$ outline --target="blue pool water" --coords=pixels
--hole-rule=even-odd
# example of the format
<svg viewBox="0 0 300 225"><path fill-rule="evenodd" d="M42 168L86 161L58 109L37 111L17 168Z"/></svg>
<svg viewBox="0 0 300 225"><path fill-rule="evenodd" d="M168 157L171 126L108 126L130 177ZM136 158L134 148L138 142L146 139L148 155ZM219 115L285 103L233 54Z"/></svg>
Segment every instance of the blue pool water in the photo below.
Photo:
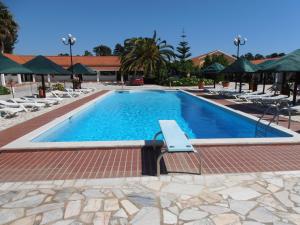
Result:
<svg viewBox="0 0 300 225"><path fill-rule="evenodd" d="M127 140L152 140L155 133L159 131L159 127L158 120L176 120L180 127L187 133L190 138L251 138L255 137L255 121L210 103L206 101L180 91L131 91L129 92L113 92L85 109L74 115L60 124L48 130L33 140L35 142L61 142L84 141L104 141ZM291 135L273 128L268 128L267 137L290 137Z"/></svg>

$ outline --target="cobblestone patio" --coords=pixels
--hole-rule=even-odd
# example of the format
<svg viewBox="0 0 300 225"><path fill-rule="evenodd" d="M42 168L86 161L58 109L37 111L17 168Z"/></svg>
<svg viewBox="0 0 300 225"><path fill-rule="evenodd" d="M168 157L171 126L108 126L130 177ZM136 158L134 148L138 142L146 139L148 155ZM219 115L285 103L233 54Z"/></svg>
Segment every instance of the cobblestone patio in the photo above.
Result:
<svg viewBox="0 0 300 225"><path fill-rule="evenodd" d="M248 225L271 224L281 225L290 224L300 224L300 171L278 172L243 174L211 175L200 176L196 175L171 175L159 177L140 177L105 179L59 180L47 181L0 183L0 224L29 225L45 224L58 225L69 225L92 224L97 225L120 224L147 225L165 224L208 225L244 224Z"/></svg>

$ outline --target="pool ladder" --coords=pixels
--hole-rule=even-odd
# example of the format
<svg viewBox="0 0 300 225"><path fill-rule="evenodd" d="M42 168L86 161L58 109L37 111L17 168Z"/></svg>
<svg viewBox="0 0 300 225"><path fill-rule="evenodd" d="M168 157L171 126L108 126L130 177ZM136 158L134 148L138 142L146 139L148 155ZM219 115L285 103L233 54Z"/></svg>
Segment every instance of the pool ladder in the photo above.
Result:
<svg viewBox="0 0 300 225"><path fill-rule="evenodd" d="M291 119L291 112L290 107L286 102L286 105L282 104L270 105L259 118L256 123L255 132L255 136L258 137L267 137L267 133L268 129L274 121L278 125L280 113L284 111L287 111L289 116L288 124L288 128L290 129ZM261 122L264 118L272 109L274 110L275 108L275 111L272 118L271 118L267 124Z"/></svg>

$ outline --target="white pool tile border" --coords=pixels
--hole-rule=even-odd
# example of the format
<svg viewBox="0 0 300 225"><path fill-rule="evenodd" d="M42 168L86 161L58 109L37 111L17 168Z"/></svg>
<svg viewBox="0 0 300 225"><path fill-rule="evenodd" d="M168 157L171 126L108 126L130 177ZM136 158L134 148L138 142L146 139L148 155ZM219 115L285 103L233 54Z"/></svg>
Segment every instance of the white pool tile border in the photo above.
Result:
<svg viewBox="0 0 300 225"><path fill-rule="evenodd" d="M69 118L80 111L86 108L95 103L99 100L114 92L115 91L110 91L94 99L71 111L59 117L37 129L19 138L0 148L0 150L21 149L33 149L76 148L95 148L128 147L139 147L147 145L146 141L141 140L135 141L98 141L76 142L32 142L30 141L43 133L47 130L55 126ZM300 143L300 134L283 127L275 124L271 124L271 127L286 133L292 135L292 137L268 138L244 138L204 139L191 139L191 143L195 145L232 145L275 144L285 144ZM258 118L249 114L236 110L230 108L223 105L210 100L179 89L181 91L194 97L218 106L224 109L248 118L257 122ZM267 125L269 122L262 120L261 122ZM177 90L170 90L163 90L166 91L179 91ZM131 91L140 91L138 90L128 90ZM114 90L117 91L125 91L123 90Z"/></svg>

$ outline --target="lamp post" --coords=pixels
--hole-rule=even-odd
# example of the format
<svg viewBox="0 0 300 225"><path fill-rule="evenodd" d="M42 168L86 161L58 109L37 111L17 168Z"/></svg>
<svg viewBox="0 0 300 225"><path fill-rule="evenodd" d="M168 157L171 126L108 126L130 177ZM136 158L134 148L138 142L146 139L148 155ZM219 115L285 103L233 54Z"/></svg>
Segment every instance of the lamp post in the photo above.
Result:
<svg viewBox="0 0 300 225"><path fill-rule="evenodd" d="M245 38L240 35L238 35L234 40L234 45L237 46L237 58L239 58L239 54L240 48L241 45L245 45L247 41L247 38Z"/></svg>
<svg viewBox="0 0 300 225"><path fill-rule="evenodd" d="M76 41L76 38L74 37L70 34L68 34L67 38L62 38L62 40L63 44L68 45L69 45L70 52L71 68L72 76L71 74L72 81L74 77L73 69L73 65L72 50L72 45L74 45ZM74 85L74 81L73 84L73 89L75 88Z"/></svg>
<svg viewBox="0 0 300 225"><path fill-rule="evenodd" d="M245 45L247 41L247 38L245 38L240 35L238 35L235 39L234 37L234 42L233 40L235 46L237 46L237 59L239 59L240 50L240 46L243 45ZM241 91L241 89L242 79L240 76L240 93ZM237 80L235 83L235 89L237 89ZM243 75L239 75L241 76Z"/></svg>

